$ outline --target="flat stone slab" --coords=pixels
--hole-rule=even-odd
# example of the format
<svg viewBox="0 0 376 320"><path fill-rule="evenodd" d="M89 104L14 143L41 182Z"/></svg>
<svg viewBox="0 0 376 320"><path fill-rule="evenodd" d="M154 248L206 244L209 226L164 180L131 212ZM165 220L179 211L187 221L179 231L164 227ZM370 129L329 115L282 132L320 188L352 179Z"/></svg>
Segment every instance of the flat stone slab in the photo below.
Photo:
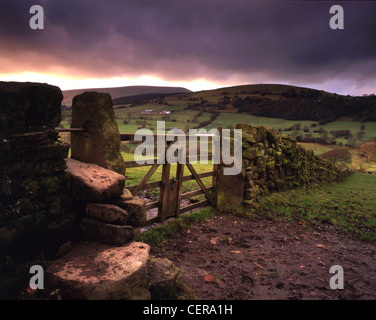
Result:
<svg viewBox="0 0 376 320"><path fill-rule="evenodd" d="M91 163L86 163L69 158L67 158L66 161L67 167L66 172L69 176L73 195L76 199L89 202L99 202L117 198L122 195L125 183L125 176Z"/></svg>
<svg viewBox="0 0 376 320"><path fill-rule="evenodd" d="M88 203L86 207L86 217L97 220L113 224L120 225L126 225L128 221L129 216L127 212L117 206L108 204L96 203Z"/></svg>
<svg viewBox="0 0 376 320"><path fill-rule="evenodd" d="M92 219L84 218L81 223L81 227L83 235L85 239L103 243L117 245L121 245L126 243L132 241L134 236L134 232L132 227L128 225L124 226L116 225L105 223Z"/></svg>
<svg viewBox="0 0 376 320"><path fill-rule="evenodd" d="M116 247L103 244L89 243L79 245L64 256L54 261L46 270L46 277L45 286L51 289L60 289L63 299L98 300L113 300L148 299L148 274L150 246L144 243L136 242L131 242L124 246ZM144 292L141 296L139 292Z"/></svg>
<svg viewBox="0 0 376 320"><path fill-rule="evenodd" d="M129 215L128 224L135 227L139 227L143 226L146 220L146 204L144 200L135 198L126 200L123 200L122 198L111 201L111 205L115 205L126 211Z"/></svg>

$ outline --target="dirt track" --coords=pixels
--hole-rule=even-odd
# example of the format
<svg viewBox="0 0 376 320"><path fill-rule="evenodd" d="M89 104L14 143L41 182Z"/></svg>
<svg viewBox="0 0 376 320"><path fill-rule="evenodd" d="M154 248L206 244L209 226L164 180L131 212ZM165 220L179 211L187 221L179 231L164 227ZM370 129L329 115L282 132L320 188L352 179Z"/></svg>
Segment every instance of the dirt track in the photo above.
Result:
<svg viewBox="0 0 376 320"><path fill-rule="evenodd" d="M284 221L276 222L261 218L253 218L240 216L222 215L209 220L193 225L188 232L178 235L163 246L162 250L153 251L153 255L168 257L182 270L182 280L193 289L196 299L219 300L304 299L352 299L361 300L376 299L376 247L371 244L352 239L347 235L337 233L332 227L324 225L319 228L307 229L300 225ZM334 265L342 266L344 273L344 290L332 290L329 284L330 278L335 276L328 271Z"/></svg>

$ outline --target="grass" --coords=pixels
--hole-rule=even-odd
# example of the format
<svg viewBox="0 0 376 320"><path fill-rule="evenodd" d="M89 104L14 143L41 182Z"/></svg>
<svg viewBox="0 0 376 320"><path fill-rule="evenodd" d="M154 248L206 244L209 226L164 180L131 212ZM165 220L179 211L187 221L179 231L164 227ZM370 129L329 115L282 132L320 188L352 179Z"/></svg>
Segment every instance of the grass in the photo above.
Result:
<svg viewBox="0 0 376 320"><path fill-rule="evenodd" d="M360 239L376 243L376 203L375 199L376 189L376 176L356 173L344 182L308 191L297 190L293 190L276 193L261 198L257 207L264 215L274 218L286 218L292 221L308 225L321 223L333 225L337 230L349 233Z"/></svg>
<svg viewBox="0 0 376 320"><path fill-rule="evenodd" d="M211 207L207 207L197 211L182 215L180 217L160 226L144 232L141 235L141 241L148 244L153 247L159 247L163 246L163 243L170 238L175 234L189 229L191 224L197 222L212 218L215 214L215 210Z"/></svg>
<svg viewBox="0 0 376 320"><path fill-rule="evenodd" d="M331 225L338 230L356 238L376 244L376 202L374 196L376 192L376 176L356 173L345 182L311 190L291 190L272 194L261 198L254 209L246 212L242 209L230 213L232 214L248 215L253 218L257 216L267 217L275 220L286 219L294 223L298 223L308 227L312 225ZM163 247L164 242L171 238L177 233L188 230L193 223L209 219L215 216L217 211L209 206L195 212L189 213L156 228L143 232L140 240L154 247Z"/></svg>
<svg viewBox="0 0 376 320"><path fill-rule="evenodd" d="M357 166L358 163L363 161L365 161L361 159L364 157L360 153L358 148L353 148L345 146L331 145L325 145L314 143L297 143L306 149L312 150L316 155L321 155L331 150L338 149L346 149L350 152L352 159L351 158L351 163L349 165L352 169L356 170L359 169ZM370 162L369 163L365 163L366 167L366 171L376 173L376 163Z"/></svg>
<svg viewBox="0 0 376 320"><path fill-rule="evenodd" d="M284 131L296 123L300 123L302 129L298 132L302 134L311 133L314 137L318 137L322 134L312 132L320 128L328 132L335 130L349 130L355 139L357 133L361 130L361 123L357 121L336 121L320 126L314 121L305 121L287 120L276 118L259 117L246 114L242 114L227 112L220 112L218 117L211 123L203 128L208 130L220 127L225 128L232 127L239 123L245 123L254 126L261 125L273 128L287 134L292 134L294 131ZM185 109L180 101L176 101L177 105L174 105L174 101L170 101L171 105L167 106L159 106L154 109L158 111L166 109L174 111L165 124L166 128L170 128L174 127L186 130L192 129L197 126L200 122L209 120L211 113L206 112L202 112L201 116L197 118L196 122L192 122L194 116L198 114L198 111L190 110ZM120 132L135 133L140 127L140 121L146 121L146 128L151 129L155 134L157 127L157 121L163 120L161 116L155 116L131 115L132 119L128 119L128 124L124 124L123 120L128 117L129 112L138 112L154 106L145 105L143 106L134 107L123 109L116 109L115 112ZM358 142L364 141L376 137L376 122L367 122L365 126L365 136L361 140L355 140ZM336 142L344 145L328 145L326 152L333 148L343 147L350 141L343 138L338 138ZM303 129L305 127L309 128L309 132L304 132ZM310 127L315 124L317 127Z"/></svg>
<svg viewBox="0 0 376 320"><path fill-rule="evenodd" d="M138 167L126 169L126 186L129 186L138 184L146 174L150 167ZM213 165L211 161L207 164L193 163L192 164L198 174L206 172L209 172L213 170ZM193 179L194 180L183 181L183 193L190 191L196 190L200 188L197 182ZM150 182L157 181L161 180L162 168L162 164L151 177L148 181ZM207 187L211 186L212 182L212 177L207 177L201 179L204 185ZM130 161L134 160L134 154L121 153L125 161ZM176 164L171 164L170 179L176 178ZM149 194L155 196L159 195L159 187L154 189L149 189ZM191 175L191 174L185 165L184 170L184 175Z"/></svg>
<svg viewBox="0 0 376 320"><path fill-rule="evenodd" d="M185 100L184 95L166 97L167 105L154 103L131 107L121 108L121 106L115 106L114 110L117 123L120 132L129 133L135 133L141 127L143 122L146 128L151 129L156 133L157 125L157 121L166 120L166 128L170 128L174 127L187 130L194 128L201 122L209 120L213 113L201 112L197 110L187 109L190 104L198 103L194 101ZM321 135L312 131L321 128L329 133L331 130L350 130L354 138L361 129L361 122L357 121L335 121L324 125L320 125L315 121L306 121L288 120L277 118L258 117L247 114L240 114L230 110L220 110L219 116L209 125L203 128L208 130L219 127L225 128L240 123L244 123L252 125L262 125L282 130L286 129L297 123L301 123L301 128L300 133L305 134L302 129L306 126L315 137ZM207 91L199 92L189 95L193 98L203 98L208 100L213 103L218 102L220 98L223 98L223 89L215 91ZM362 140L367 140L376 137L376 122L367 122L364 129L365 135ZM70 111L65 111L66 116L61 124L65 127L70 127ZM163 110L167 110L171 111L171 115L167 116L159 115ZM153 110L153 114L139 114L146 109ZM348 140L341 138L336 141L347 145ZM230 90L238 92L242 91L242 87L235 87ZM283 131L283 132L291 135L292 131ZM286 89L284 86L280 86L282 91ZM193 118L199 114L201 115L194 120ZM317 127L310 127L315 124ZM122 123L126 120L127 124Z"/></svg>
<svg viewBox="0 0 376 320"><path fill-rule="evenodd" d="M157 126L157 121L163 120L163 116L153 115L141 115L140 112L146 109L151 109L156 112L160 112L164 110L169 110L173 112L169 117L165 124L166 128L170 128L174 127L187 130L195 127L200 122L209 120L211 113L206 112L202 112L195 122L192 122L195 115L200 112L196 110L186 109L191 102L189 101L181 100L180 96L176 96L167 98L168 105L151 104L120 109L116 107L115 112L120 132L135 133L140 126L140 121L146 121L146 127L156 132ZM322 134L312 132L315 130L322 129L329 133L331 130L350 130L354 138L361 129L361 122L357 121L336 121L323 125L319 125L314 121L305 121L287 120L276 118L259 117L246 114L233 113L228 111L220 112L218 117L204 129L208 130L219 127L225 128L232 127L236 124L241 123L249 124L253 126L262 125L276 129L290 135L294 132L284 130L299 122L301 126L300 134L306 134L303 129L305 126L315 138ZM336 142L343 145L323 145L312 143L302 143L303 146L313 150L318 155L322 154L327 151L340 148L348 148L353 156L353 160L352 167L356 168L360 159L356 148L350 148L345 145L349 143L349 139L339 138ZM365 125L365 135L362 139L362 141L376 137L376 122L367 122ZM210 100L211 99L215 102L218 97L223 97L220 89L217 96L205 96L206 92L202 92L196 93L197 97L202 97ZM376 164L367 164L367 171L376 172ZM128 125L122 122L127 117ZM207 94L213 94L212 91ZM359 139L355 141L361 142ZM233 90L240 90L238 88ZM131 119L128 119L130 115ZM317 125L314 127L310 126ZM134 146L129 147L134 148Z"/></svg>

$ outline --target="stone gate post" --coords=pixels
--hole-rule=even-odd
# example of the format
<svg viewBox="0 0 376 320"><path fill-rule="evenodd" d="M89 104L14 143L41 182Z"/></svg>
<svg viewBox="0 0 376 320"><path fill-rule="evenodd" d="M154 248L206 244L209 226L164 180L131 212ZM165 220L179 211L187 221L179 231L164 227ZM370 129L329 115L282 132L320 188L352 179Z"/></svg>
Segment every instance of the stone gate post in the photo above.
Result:
<svg viewBox="0 0 376 320"><path fill-rule="evenodd" d="M125 174L125 164L120 152L120 136L115 118L111 96L106 93L90 92L86 92L74 97L72 104L72 117L71 128L85 128L86 132L76 132L71 134L71 158L77 160L88 163L93 163L116 172L123 175Z"/></svg>

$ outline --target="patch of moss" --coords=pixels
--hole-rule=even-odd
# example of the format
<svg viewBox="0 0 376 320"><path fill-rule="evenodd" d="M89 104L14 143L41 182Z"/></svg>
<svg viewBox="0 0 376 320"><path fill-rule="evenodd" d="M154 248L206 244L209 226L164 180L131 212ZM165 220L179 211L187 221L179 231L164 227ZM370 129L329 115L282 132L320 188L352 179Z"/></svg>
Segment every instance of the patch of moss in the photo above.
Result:
<svg viewBox="0 0 376 320"><path fill-rule="evenodd" d="M141 241L148 244L152 247L160 247L162 243L178 232L182 232L189 229L189 228L192 223L201 221L207 219L212 218L215 214L214 208L208 207L195 212L190 213L180 216L180 217L160 226L144 232L141 235Z"/></svg>

